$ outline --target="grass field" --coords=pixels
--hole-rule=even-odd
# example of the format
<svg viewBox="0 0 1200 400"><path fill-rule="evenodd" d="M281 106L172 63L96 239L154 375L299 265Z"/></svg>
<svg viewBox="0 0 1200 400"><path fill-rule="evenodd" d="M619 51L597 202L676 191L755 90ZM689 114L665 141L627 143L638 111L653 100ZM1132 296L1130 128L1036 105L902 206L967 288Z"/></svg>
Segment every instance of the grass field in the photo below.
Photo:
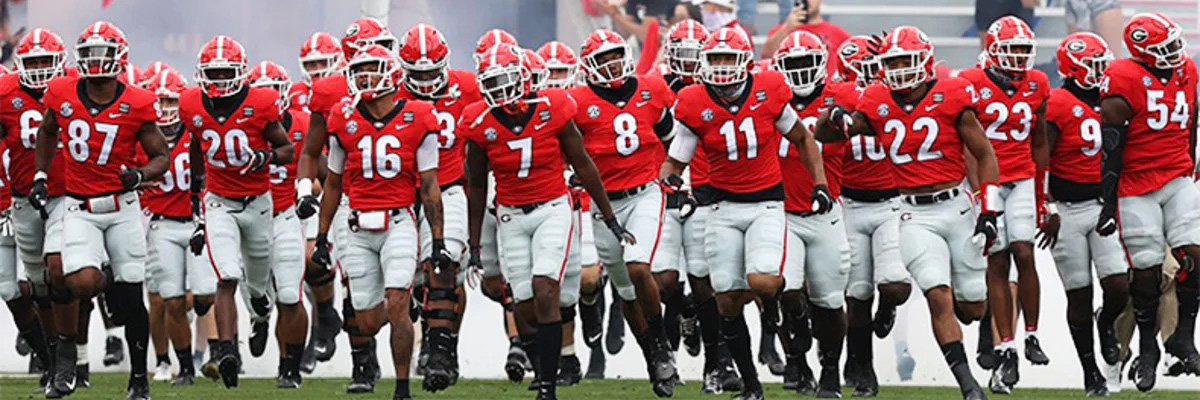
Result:
<svg viewBox="0 0 1200 400"><path fill-rule="evenodd" d="M384 379L373 395L349 395L344 392L345 378L305 379L303 388L296 390L285 391L274 388L274 379L243 379L239 388L228 391L215 382L201 378L194 387L172 388L167 383L152 383L152 398L157 399L204 400L262 400L274 398L292 400L364 399L390 399L394 382ZM420 392L420 381L414 381L412 386L414 397L428 399L458 399L483 400L532 399L534 394L525 390L525 386L492 380L463 380L446 392L435 394ZM654 399L647 383L639 380L606 380L602 381L586 381L575 387L559 389L559 398L566 400L611 400ZM91 388L79 390L67 399L74 400L123 400L126 374L96 374ZM879 399L919 400L954 400L962 398L957 389L937 387L883 387ZM32 392L37 380L30 378L0 378L0 400L43 399L40 394ZM1082 390L1053 390L1019 389L1012 396L995 398L1052 400L1084 398ZM1200 397L1197 392L1179 392L1161 391L1145 395L1132 390L1112 395L1112 399L1194 400ZM697 382L692 382L677 389L675 399L728 399L731 395L707 396L700 395ZM797 394L780 391L778 384L768 384L767 398L781 399L798 398ZM844 394L849 398L850 390Z"/></svg>

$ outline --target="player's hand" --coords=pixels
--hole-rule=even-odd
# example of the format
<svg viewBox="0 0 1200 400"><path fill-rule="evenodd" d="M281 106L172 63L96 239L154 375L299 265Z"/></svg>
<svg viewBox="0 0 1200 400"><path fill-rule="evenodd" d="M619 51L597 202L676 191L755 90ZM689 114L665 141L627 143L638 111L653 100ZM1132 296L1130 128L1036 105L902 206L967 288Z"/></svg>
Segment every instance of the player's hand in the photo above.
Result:
<svg viewBox="0 0 1200 400"><path fill-rule="evenodd" d="M834 202L826 186L827 185L819 184L814 186L813 190L811 194L812 203L811 207L813 212L817 214L824 214L832 210Z"/></svg>
<svg viewBox="0 0 1200 400"><path fill-rule="evenodd" d="M581 178L576 174L572 173L567 180L568 187L575 189L583 189L583 183Z"/></svg>
<svg viewBox="0 0 1200 400"><path fill-rule="evenodd" d="M996 239L998 234L996 214L991 212L982 212L978 215L976 224L972 238L972 242L983 247L985 255L988 250Z"/></svg>
<svg viewBox="0 0 1200 400"><path fill-rule="evenodd" d="M301 219L306 219L316 214L319 209L320 201L316 196L310 195L300 196L297 202L296 211L297 216Z"/></svg>
<svg viewBox="0 0 1200 400"><path fill-rule="evenodd" d="M469 249L469 258L468 258L466 279L468 284L471 288L475 288L482 282L483 272L483 268L480 254L482 249L478 246L474 246Z"/></svg>
<svg viewBox="0 0 1200 400"><path fill-rule="evenodd" d="M42 177L35 177L28 198L30 205L41 213L42 219L48 219L48 213L46 209L49 199L48 189L46 183L46 178Z"/></svg>
<svg viewBox="0 0 1200 400"><path fill-rule="evenodd" d="M850 128L853 124L854 120L851 112L836 104L829 109L827 121L831 127L839 132L844 136L849 136Z"/></svg>
<svg viewBox="0 0 1200 400"><path fill-rule="evenodd" d="M1116 232L1118 226L1116 218L1117 210L1116 204L1105 204L1101 209L1096 227L1096 232L1103 236L1108 236Z"/></svg>
<svg viewBox="0 0 1200 400"><path fill-rule="evenodd" d="M205 234L206 226L204 222L198 222L189 240L189 247L192 253L197 256L200 256L206 244L206 236Z"/></svg>
<svg viewBox="0 0 1200 400"><path fill-rule="evenodd" d="M446 248L444 239L433 239L432 243L431 260L434 267L434 274L439 275L443 269L449 269L452 264L451 254Z"/></svg>
<svg viewBox="0 0 1200 400"><path fill-rule="evenodd" d="M130 169L123 165L122 166L118 176L124 190L131 190L136 188L142 183L143 174L138 168Z"/></svg>
<svg viewBox="0 0 1200 400"><path fill-rule="evenodd" d="M671 174L661 180L661 185L666 189L668 193L672 193L681 191L684 184L683 179L677 174Z"/></svg>
<svg viewBox="0 0 1200 400"><path fill-rule="evenodd" d="M241 174L245 174L254 171L260 170L270 163L274 156L274 152L270 150L264 150L256 149L250 151L250 160L240 172Z"/></svg>
<svg viewBox="0 0 1200 400"><path fill-rule="evenodd" d="M313 263L323 268L327 268L331 263L330 253L331 247L328 241L326 233L319 233L316 238L313 252L310 258Z"/></svg>
<svg viewBox="0 0 1200 400"><path fill-rule="evenodd" d="M612 217L605 219L605 223L610 230L618 239L621 242L628 245L635 245L637 241L634 235L625 229L615 217Z"/></svg>
<svg viewBox="0 0 1200 400"><path fill-rule="evenodd" d="M1057 243L1059 232L1061 225L1061 219L1058 213L1054 213L1049 215L1045 218L1045 222L1040 226L1035 238L1038 239L1038 247L1044 249L1053 249Z"/></svg>

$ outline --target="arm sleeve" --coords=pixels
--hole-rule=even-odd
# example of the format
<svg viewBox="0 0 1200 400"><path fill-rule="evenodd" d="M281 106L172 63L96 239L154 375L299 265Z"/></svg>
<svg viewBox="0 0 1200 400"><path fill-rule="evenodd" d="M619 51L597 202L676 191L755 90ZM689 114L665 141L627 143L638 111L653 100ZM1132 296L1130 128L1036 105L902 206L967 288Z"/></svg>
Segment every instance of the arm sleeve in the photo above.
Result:
<svg viewBox="0 0 1200 400"><path fill-rule="evenodd" d="M327 167L329 171L341 175L344 170L346 159L345 151L341 147L339 141L334 137L330 137L327 158Z"/></svg>
<svg viewBox="0 0 1200 400"><path fill-rule="evenodd" d="M699 138L692 130L685 125L678 122L674 124L674 138L667 154L672 158L686 163L691 161L699 144Z"/></svg>
<svg viewBox="0 0 1200 400"><path fill-rule="evenodd" d="M659 120L653 127L656 135L664 142L672 139L675 133L674 126L676 124L673 115L671 108L664 108Z"/></svg>
<svg viewBox="0 0 1200 400"><path fill-rule="evenodd" d="M429 132L422 141L416 153L416 162L418 171L422 172L437 169L439 161L439 149L438 134L435 132Z"/></svg>
<svg viewBox="0 0 1200 400"><path fill-rule="evenodd" d="M795 111L792 108L785 105L775 122L775 126L778 132L786 134L788 132L799 122L799 118Z"/></svg>

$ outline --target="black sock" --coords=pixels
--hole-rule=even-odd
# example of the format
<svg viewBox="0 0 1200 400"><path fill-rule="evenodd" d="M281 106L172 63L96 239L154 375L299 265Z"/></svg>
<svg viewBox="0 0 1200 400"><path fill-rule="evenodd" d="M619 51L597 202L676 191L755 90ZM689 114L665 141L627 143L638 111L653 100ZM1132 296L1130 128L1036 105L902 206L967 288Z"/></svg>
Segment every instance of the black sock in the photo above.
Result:
<svg viewBox="0 0 1200 400"><path fill-rule="evenodd" d="M699 320L701 337L705 350L706 358L709 358L721 341L721 321L715 299L711 298L699 304L697 311L697 316Z"/></svg>
<svg viewBox="0 0 1200 400"><path fill-rule="evenodd" d="M978 384L971 374L964 348L961 341L955 341L941 346L942 353L956 380L960 389L965 392L969 389L978 389Z"/></svg>
<svg viewBox="0 0 1200 400"><path fill-rule="evenodd" d="M775 336L777 332L780 315L779 304L777 298L773 297L762 299L761 317L760 322L763 336Z"/></svg>
<svg viewBox="0 0 1200 400"><path fill-rule="evenodd" d="M190 346L181 349L175 349L176 359L180 362L180 375L194 375L194 365L192 347Z"/></svg>
<svg viewBox="0 0 1200 400"><path fill-rule="evenodd" d="M870 365L873 360L872 328L870 326L860 327L849 326L847 331L846 342L847 363L853 363Z"/></svg>
<svg viewBox="0 0 1200 400"><path fill-rule="evenodd" d="M395 381L394 399L401 399L408 398L410 395L409 388L410 384L410 380L406 378L404 379L398 379L398 377Z"/></svg>
<svg viewBox="0 0 1200 400"><path fill-rule="evenodd" d="M143 295L143 287L141 283L129 283L117 282L109 290L106 296L123 296L122 308L120 312L124 317L125 325L124 334L130 355L130 375L145 375L147 368L147 359L146 352L149 347L149 327L148 314L144 303L141 299Z"/></svg>
<svg viewBox="0 0 1200 400"><path fill-rule="evenodd" d="M540 367L541 360L538 356L541 350L538 345L537 340L537 329L532 332L524 333L519 333L519 346L525 350L527 357L534 368L535 380L540 378L541 371Z"/></svg>
<svg viewBox="0 0 1200 400"><path fill-rule="evenodd" d="M1093 295L1093 287L1089 285L1083 288L1067 291L1067 319L1069 331L1083 370L1086 376L1100 372L1095 360L1094 341L1094 324L1091 317L1091 302Z"/></svg>
<svg viewBox="0 0 1200 400"><path fill-rule="evenodd" d="M831 309L812 305L813 320L823 322L814 325L813 330L814 337L818 339L818 350L819 362L823 369L837 370L842 351L842 345L845 339L846 331L846 325L845 314L843 308Z"/></svg>
<svg viewBox="0 0 1200 400"><path fill-rule="evenodd" d="M1157 333L1158 311L1160 295L1160 268L1150 268L1145 270L1135 270L1133 276L1130 287L1131 301L1138 330L1140 354L1158 354Z"/></svg>
<svg viewBox="0 0 1200 400"><path fill-rule="evenodd" d="M667 345L667 340L666 331L664 325L663 317L658 315L647 316L648 332L651 334L658 345Z"/></svg>
<svg viewBox="0 0 1200 400"><path fill-rule="evenodd" d="M317 307L318 315L325 315L328 313L336 313L332 299L320 302L317 303Z"/></svg>
<svg viewBox="0 0 1200 400"><path fill-rule="evenodd" d="M1185 340L1189 343L1193 342L1197 314L1200 307L1200 288L1190 286L1195 283L1194 280L1200 281L1200 277L1194 276L1189 276L1185 282L1178 283L1176 287L1176 293L1178 301L1178 322L1177 327L1173 335L1177 337L1177 340ZM1200 271L1190 271L1191 275L1200 274Z"/></svg>
<svg viewBox="0 0 1200 400"><path fill-rule="evenodd" d="M562 322L552 322L539 324L536 341L539 348L538 355L540 362L539 368L541 372L540 376L543 386L548 385L552 386L556 384L562 345Z"/></svg>
<svg viewBox="0 0 1200 400"><path fill-rule="evenodd" d="M992 324L990 309L986 310L979 323L979 333L977 345L977 353L991 352L994 347L994 341L991 328Z"/></svg>
<svg viewBox="0 0 1200 400"><path fill-rule="evenodd" d="M747 325L743 316L739 315L735 317L722 317L722 331L723 338L729 349L743 381L745 390L754 390L762 388L758 378L756 368L751 356L750 338Z"/></svg>
<svg viewBox="0 0 1200 400"><path fill-rule="evenodd" d="M304 344L285 344L285 353L283 357L283 364L289 372L296 373L298 374L300 362L303 356L304 348Z"/></svg>
<svg viewBox="0 0 1200 400"><path fill-rule="evenodd" d="M38 320L34 319L33 323L21 330L20 335L29 345L33 351L41 360L45 360L44 363L52 360L51 355L44 331Z"/></svg>
<svg viewBox="0 0 1200 400"><path fill-rule="evenodd" d="M671 349L678 349L681 338L680 322L680 313L682 312L684 295L682 285L677 285L675 289L667 294L662 300L664 305L664 309L662 319L663 320L665 336Z"/></svg>
<svg viewBox="0 0 1200 400"><path fill-rule="evenodd" d="M163 353L157 353L155 354L156 360L156 366L159 365L166 363L165 364L169 365L171 364L170 359L167 352L164 351Z"/></svg>

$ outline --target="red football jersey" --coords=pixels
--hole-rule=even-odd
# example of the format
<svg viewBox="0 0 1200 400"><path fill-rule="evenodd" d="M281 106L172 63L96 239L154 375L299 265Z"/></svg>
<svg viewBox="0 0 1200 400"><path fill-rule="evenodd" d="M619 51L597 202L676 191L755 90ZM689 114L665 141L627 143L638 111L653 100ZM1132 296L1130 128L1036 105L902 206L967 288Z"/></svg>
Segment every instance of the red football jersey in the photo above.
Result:
<svg viewBox="0 0 1200 400"><path fill-rule="evenodd" d="M296 203L295 181L297 177L298 161L298 156L286 165L269 164L270 184L273 206L273 213L277 214L286 210ZM282 127L297 152L301 147L308 128L309 114L298 110L289 109L281 121Z"/></svg>
<svg viewBox="0 0 1200 400"><path fill-rule="evenodd" d="M307 82L300 81L292 84L288 92L287 97L289 101L288 106L288 111L297 111L305 113L311 113L308 106L311 95L310 86Z"/></svg>
<svg viewBox="0 0 1200 400"><path fill-rule="evenodd" d="M600 92L590 86L577 86L567 91L577 104L577 110L573 119L582 134L586 151L593 160L608 191L620 191L643 185L656 179L666 155L663 146L653 127L665 116L665 112L674 102L674 94L661 79L636 77L628 80L622 88Z"/></svg>
<svg viewBox="0 0 1200 400"><path fill-rule="evenodd" d="M781 138L779 153L785 192L785 210L792 212L811 212L811 196L814 183L809 173L800 159L798 150L785 138ZM853 83L832 83L824 85L819 93L814 92L810 104L801 104L794 101L789 104L796 112L804 126L811 132L815 130L820 112L835 104L842 104L854 101L858 95ZM820 149L828 188L832 197L836 199L841 196L842 167L846 144L845 140L831 143L816 142Z"/></svg>
<svg viewBox="0 0 1200 400"><path fill-rule="evenodd" d="M970 83L960 78L944 78L934 82L923 98L913 105L902 106L893 98L891 90L882 85L871 85L864 90L858 102L857 110L864 114L877 138L887 145L888 154L894 165L898 188L912 188L962 180L965 176L965 167L963 145L957 132L956 122L963 111L974 109L973 90Z"/></svg>
<svg viewBox="0 0 1200 400"><path fill-rule="evenodd" d="M1194 62L1188 59L1184 65L1174 70L1169 79L1161 79L1154 76L1147 67L1130 59L1121 59L1112 62L1105 70L1105 76L1100 89L1101 97L1121 97L1128 103L1132 112L1126 133L1122 167L1118 189L1118 196L1134 196L1144 194L1158 189L1172 179L1192 174L1193 162L1189 153L1189 121L1192 107L1196 101L1197 70Z"/></svg>
<svg viewBox="0 0 1200 400"><path fill-rule="evenodd" d="M449 70L444 96L433 101L437 119L440 125L438 181L440 185L448 185L464 178L464 165L465 145L457 136L457 123L466 107L475 102L482 100L474 75L470 72L459 70ZM424 100L408 92L402 86L399 90L404 98Z"/></svg>
<svg viewBox="0 0 1200 400"><path fill-rule="evenodd" d="M248 88L239 105L227 116L213 116L199 88L190 88L184 91L179 100L179 112L181 120L194 137L198 137L201 145L200 151L205 155L205 182L207 191L220 196L232 198L261 195L267 193L270 185L268 168L241 173L251 159L250 150L271 150L271 145L262 134L267 126L281 119L277 93L270 88Z"/></svg>
<svg viewBox="0 0 1200 400"><path fill-rule="evenodd" d="M781 136L774 124L793 95L779 71L767 70L751 76L742 98L736 104L727 104L720 100L703 85L692 85L680 91L675 107L676 119L694 133L700 140L697 147L702 147L711 167L709 175L711 186L728 192L744 194L757 192L781 184L781 175L777 154Z"/></svg>
<svg viewBox="0 0 1200 400"><path fill-rule="evenodd" d="M319 113L327 122L330 118L330 113L333 107L341 101L350 97L345 76L341 73L337 73L317 80L312 83L308 100L308 107L311 113Z"/></svg>
<svg viewBox="0 0 1200 400"><path fill-rule="evenodd" d="M847 140L848 149L844 152L843 177L843 186L849 188L868 191L876 191L891 190L897 188L894 167L888 158L885 143L878 137L866 135L855 135ZM850 112L856 111L858 107L858 100L864 90L853 86L851 82L845 82L857 91L847 103L837 103Z"/></svg>
<svg viewBox="0 0 1200 400"><path fill-rule="evenodd" d="M43 119L45 108L41 102L42 92L28 89L20 85L17 72L0 76L0 125L4 125L4 147L9 150L10 164L8 174L11 190L21 196L27 196L31 188L35 169L35 152L37 133ZM51 197L62 196L65 191L65 183L63 171L65 153L60 152L52 161L47 180L47 189Z"/></svg>
<svg viewBox="0 0 1200 400"><path fill-rule="evenodd" d="M1046 76L1043 72L1036 70L1027 71L1021 79L1009 81L1006 88L1002 88L991 79L984 70L975 68L959 71L958 77L971 83L979 100L975 105L976 115L994 149L999 167L1001 183L1010 182L1034 177L1036 168L1032 157L1031 134L1037 121L1037 109L1048 99L1050 88Z"/></svg>
<svg viewBox="0 0 1200 400"><path fill-rule="evenodd" d="M390 113L378 119L371 117L363 110L364 104L348 115L341 112L332 113L327 125L329 132L345 154L345 164L342 170L344 186L355 188L347 192L350 208L360 211L388 210L407 207L416 203L420 182L417 161L417 150L428 135L437 135L440 129L432 104L422 101L403 101ZM349 101L344 101L335 106L341 109L349 107Z"/></svg>
<svg viewBox="0 0 1200 400"><path fill-rule="evenodd" d="M703 151L703 146L697 146L693 158L687 168L689 176L689 183L693 188L710 184L709 173L709 165L708 160ZM664 75L652 74L646 76L660 77L665 83L670 82L669 86L676 95L681 90L688 85L679 80L674 79L668 72L664 72Z"/></svg>
<svg viewBox="0 0 1200 400"><path fill-rule="evenodd" d="M1058 177L1079 183L1100 183L1102 140L1099 107L1090 105L1081 100L1068 90L1061 88L1056 88L1051 91L1046 110L1047 122L1055 127L1059 133L1051 154L1050 173Z"/></svg>
<svg viewBox="0 0 1200 400"><path fill-rule="evenodd" d="M564 163L559 141L559 133L574 116L577 108L575 101L562 89L552 88L542 90L536 94L547 101L535 103L526 120L510 127L497 120L496 116L501 110L489 110L482 101L468 106L458 124L462 130L460 135L485 150L495 179L496 200L499 205L514 206L550 201L566 194L567 190L564 180ZM477 126L471 125L484 112L488 112Z"/></svg>
<svg viewBox="0 0 1200 400"><path fill-rule="evenodd" d="M168 142L169 149L168 168L162 177L148 186L144 186L140 197L142 207L154 214L175 218L191 217L191 207L189 197L191 177L189 148L190 150L190 136L185 128L174 143ZM145 160L145 153L139 150L139 160Z"/></svg>
<svg viewBox="0 0 1200 400"><path fill-rule="evenodd" d="M42 101L53 113L59 128L59 139L63 146L66 193L86 198L125 191L118 177L122 167L135 168L134 160L136 149L140 144L137 133L144 124L154 124L161 113L154 94L141 88L118 83L115 99L108 104L96 104L84 95L84 80L77 77L61 77L50 80Z"/></svg>

